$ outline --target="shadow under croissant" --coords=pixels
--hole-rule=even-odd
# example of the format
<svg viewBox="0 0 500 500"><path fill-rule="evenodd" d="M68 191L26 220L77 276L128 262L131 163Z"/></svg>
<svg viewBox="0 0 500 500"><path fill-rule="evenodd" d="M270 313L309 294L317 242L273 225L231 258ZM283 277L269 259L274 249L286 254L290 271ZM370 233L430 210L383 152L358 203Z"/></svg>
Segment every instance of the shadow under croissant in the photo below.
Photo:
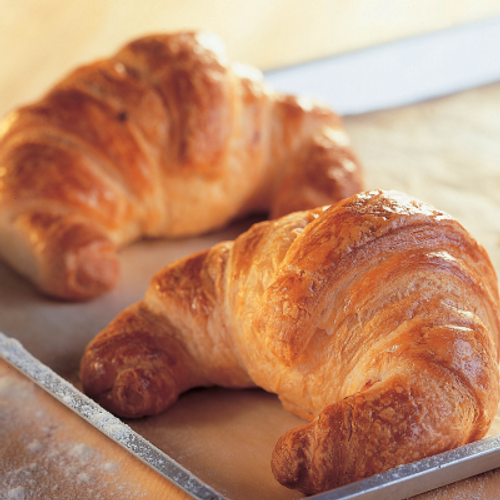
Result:
<svg viewBox="0 0 500 500"><path fill-rule="evenodd" d="M231 498L246 500L296 500L303 497L302 493L282 487L274 478L269 465L272 450L279 437L287 431L304 423L302 419L284 410L277 397L260 389L235 390L216 388L193 389L181 395L176 403L166 411L158 415L136 419L124 419L127 424L210 486Z"/></svg>

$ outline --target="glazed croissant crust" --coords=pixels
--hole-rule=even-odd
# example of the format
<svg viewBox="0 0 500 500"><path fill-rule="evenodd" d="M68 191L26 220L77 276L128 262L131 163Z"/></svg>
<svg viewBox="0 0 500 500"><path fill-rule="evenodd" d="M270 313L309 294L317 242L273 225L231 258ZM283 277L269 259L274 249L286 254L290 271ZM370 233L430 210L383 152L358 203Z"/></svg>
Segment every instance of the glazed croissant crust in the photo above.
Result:
<svg viewBox="0 0 500 500"><path fill-rule="evenodd" d="M284 407L311 422L288 433L278 441L272 457L273 475L283 484L309 494L327 490L484 437L494 417L500 398L498 366L499 304L496 274L485 251L452 217L397 192L371 191L351 197L330 207L293 213L276 220L257 223L233 242L223 242L208 250L176 261L155 275L143 301L125 310L89 344L82 359L80 376L85 391L105 407L126 418L160 413L175 401L180 393L196 386L261 387L278 395Z"/></svg>
<svg viewBox="0 0 500 500"><path fill-rule="evenodd" d="M259 71L238 63L230 64L218 38L206 33L182 33L144 37L128 44L112 57L77 69L60 82L38 102L13 111L0 125L0 257L31 280L45 293L62 298L83 299L97 296L115 285L118 275L117 249L141 237L180 237L211 231L251 212L270 212L271 217L340 200L362 190L361 171L339 119L330 109L302 98L278 94L267 87Z"/></svg>

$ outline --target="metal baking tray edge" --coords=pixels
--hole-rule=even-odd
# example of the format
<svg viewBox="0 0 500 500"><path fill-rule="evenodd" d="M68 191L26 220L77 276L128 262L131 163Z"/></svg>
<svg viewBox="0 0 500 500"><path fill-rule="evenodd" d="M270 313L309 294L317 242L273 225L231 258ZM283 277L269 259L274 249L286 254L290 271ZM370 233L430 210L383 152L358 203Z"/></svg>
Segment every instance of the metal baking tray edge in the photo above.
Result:
<svg viewBox="0 0 500 500"><path fill-rule="evenodd" d="M8 337L0 332L0 356L63 404L104 434L161 475L175 484L195 499L204 500L231 500L216 491L198 478L123 422L103 408L29 353L18 340ZM327 492L307 497L316 500L402 500L461 480L500 467L500 434L456 449L401 466L371 477Z"/></svg>

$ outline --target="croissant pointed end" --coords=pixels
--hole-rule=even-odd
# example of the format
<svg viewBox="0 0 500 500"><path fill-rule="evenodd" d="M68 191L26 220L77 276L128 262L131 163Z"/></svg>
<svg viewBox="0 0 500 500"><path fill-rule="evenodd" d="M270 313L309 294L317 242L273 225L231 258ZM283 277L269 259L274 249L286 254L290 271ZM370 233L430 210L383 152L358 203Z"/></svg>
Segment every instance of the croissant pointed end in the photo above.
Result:
<svg viewBox="0 0 500 500"><path fill-rule="evenodd" d="M149 415L155 415L162 412L177 400L178 393L174 381L170 378L161 378L155 373L146 368L137 367L121 372L117 377L111 390L102 394L96 398L97 402L112 412L126 418L138 418Z"/></svg>
<svg viewBox="0 0 500 500"><path fill-rule="evenodd" d="M118 279L119 273L119 265L115 253L114 248L101 245L97 248L89 247L83 247L73 254L69 255L66 260L66 273L64 298L72 299L88 299L96 297L105 293L114 287Z"/></svg>
<svg viewBox="0 0 500 500"><path fill-rule="evenodd" d="M38 243L31 257L36 264L37 274L35 281L40 289L50 296L70 300L84 300L96 297L108 291L115 286L119 275L119 265L116 254L116 246L101 229L75 215L62 215L58 213L33 211L20 215L16 220L18 247L22 248L21 242L28 238ZM22 274L24 270L17 266Z"/></svg>
<svg viewBox="0 0 500 500"><path fill-rule="evenodd" d="M84 392L110 411L122 417L133 418L157 414L163 411L176 401L180 392L189 385L180 370L183 365L181 361L181 347L172 339L152 335L150 331L157 322L157 318L139 303L125 310L87 346L80 364L80 378Z"/></svg>
<svg viewBox="0 0 500 500"><path fill-rule="evenodd" d="M126 418L138 418L148 415L155 415L163 411L176 401L179 393L174 379L165 367L161 372L150 367L137 366L116 371L113 366L106 366L105 362L93 360L88 360L84 357L82 361L80 376L85 392L102 406L113 413Z"/></svg>
<svg viewBox="0 0 500 500"><path fill-rule="evenodd" d="M272 471L276 480L284 486L291 489L296 489L305 494L315 493L313 486L310 481L311 459L309 451L309 435L308 431L309 425L306 425L290 431L279 439L273 451L271 463Z"/></svg>

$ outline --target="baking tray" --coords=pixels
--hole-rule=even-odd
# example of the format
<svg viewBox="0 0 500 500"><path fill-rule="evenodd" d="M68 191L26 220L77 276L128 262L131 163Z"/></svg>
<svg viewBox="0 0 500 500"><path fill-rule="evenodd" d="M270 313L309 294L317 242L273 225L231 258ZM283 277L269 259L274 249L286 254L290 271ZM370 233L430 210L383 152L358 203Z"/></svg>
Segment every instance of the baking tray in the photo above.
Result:
<svg viewBox="0 0 500 500"><path fill-rule="evenodd" d="M490 112L500 98L500 84L461 95L402 109L346 119L348 131L365 167L368 188L399 189L430 203L456 217L487 249L497 270L500 270L500 176L498 168L500 153L500 115ZM257 390L233 391L218 389L190 390L171 408L160 416L124 422L148 449L158 449L162 460L167 456L200 486L221 497L233 500L299 500L303 495L282 487L273 479L269 463L273 447L279 436L304 421L283 410L276 396ZM86 344L122 310L142 298L153 274L176 258L210 247L221 240L232 239L259 219L243 220L222 231L197 238L166 241L142 241L123 250L119 255L122 273L118 287L97 300L80 303L55 301L42 296L25 280L0 262L0 331L19 342L32 357L30 364L40 365L78 390L78 365ZM496 421L487 440L346 487L319 498L402 498L439 485L498 466L496 455L497 441L500 428Z"/></svg>
<svg viewBox="0 0 500 500"><path fill-rule="evenodd" d="M295 500L302 494L287 489L278 484L272 476L269 461L274 444L281 435L291 428L303 423L301 419L285 411L275 396L259 390L229 391L214 388L193 390L183 395L171 409L158 416L125 421L131 429L153 446L171 457L184 468L225 497L243 499ZM40 364L75 387L79 389L78 370L79 362L86 344L124 308L142 298L151 278L156 271L175 259L211 246L220 241L234 238L260 218L251 218L239 222L222 231L202 237L170 241L142 241L120 252L121 278L117 288L96 300L79 303L52 300L40 294L28 283L0 261L0 330L7 336L20 342L25 350L33 356L32 361Z"/></svg>
<svg viewBox="0 0 500 500"><path fill-rule="evenodd" d="M80 303L55 301L42 296L26 281L0 262L0 328L5 334L0 335L0 355L68 407L145 463L197 499L262 500L297 500L303 498L301 493L281 487L271 476L270 458L274 445L281 434L305 422L284 410L276 396L257 389L239 391L219 389L196 389L184 394L174 406L158 416L132 420L117 419L81 392L77 372L81 356L86 344L124 308L143 297L150 279L157 270L178 257L209 247L222 240L232 239L259 219L251 218L237 223L223 231L202 237L175 241L142 241L120 252L122 275L118 288L96 300ZM496 421L489 439L376 476L312 498L325 499L401 499L500 466L500 436L496 435L500 426Z"/></svg>
<svg viewBox="0 0 500 500"><path fill-rule="evenodd" d="M243 220L221 232L198 238L174 241L143 241L123 250L119 255L122 271L121 279L117 288L99 299L81 303L55 301L42 296L25 280L0 262L0 329L6 334L0 337L0 355L60 401L138 458L197 499L260 500L300 500L304 495L280 486L272 477L270 459L274 445L282 434L305 422L284 410L276 396L260 390L195 389L181 396L175 405L161 415L134 420L118 420L79 391L78 367L85 345L124 308L142 298L152 275L174 259L211 246L219 241L232 239L259 219ZM372 499L396 500L412 496L500 466L500 424L496 421L487 439L465 447L387 472L324 494L311 497L323 500Z"/></svg>
<svg viewBox="0 0 500 500"><path fill-rule="evenodd" d="M0 356L11 364L58 400L108 437L196 499L201 500L238 500L239 496L227 496L213 488L145 438L130 426L107 411L27 352L18 341L0 333ZM495 468L500 467L500 434L472 444L409 464L401 466L358 482L328 492L308 497L320 500L346 500L350 499L401 500Z"/></svg>

